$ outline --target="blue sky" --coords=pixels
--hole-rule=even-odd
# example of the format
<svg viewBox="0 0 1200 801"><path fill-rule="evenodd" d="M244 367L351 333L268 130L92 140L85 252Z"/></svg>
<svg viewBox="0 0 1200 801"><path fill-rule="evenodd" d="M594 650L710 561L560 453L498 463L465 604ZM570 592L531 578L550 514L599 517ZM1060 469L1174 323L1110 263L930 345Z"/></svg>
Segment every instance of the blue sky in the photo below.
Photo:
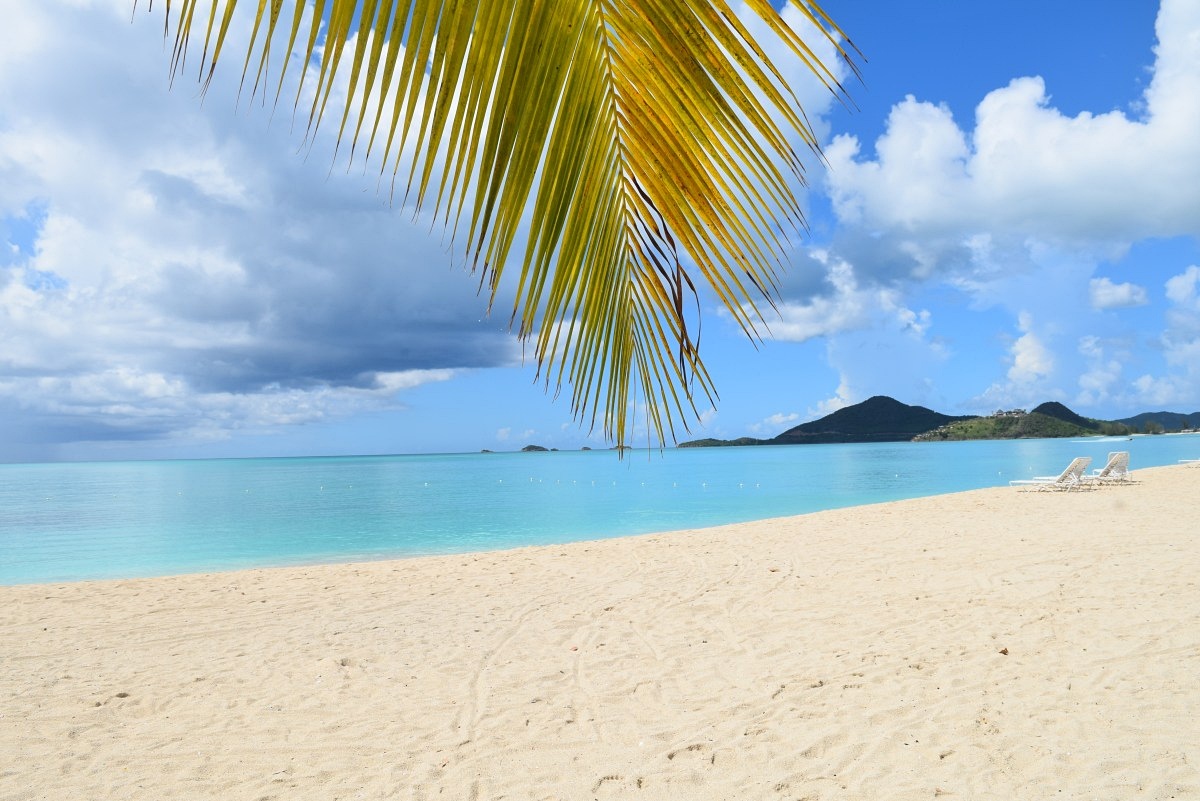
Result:
<svg viewBox="0 0 1200 801"><path fill-rule="evenodd" d="M130 19L131 0L0 0L0 363L0 461L507 450L533 443L566 449L607 444L572 421L566 399L547 397L502 319L488 319L472 278L451 264L448 242L409 209L391 206L370 171L331 165L328 132L306 152L288 113L237 103L238 59L228 59L203 100L190 77L169 89L159 7ZM822 138L829 169L809 161L808 236L797 242L766 337L755 348L705 295L702 351L721 399L685 437L767 436L879 393L955 415L1059 401L1087 416L1110 419L1150 410L1197 411L1200 396L1200 0L935 3L931 0L827 0L825 6L867 55L863 83L847 81L857 109L843 109L795 71L797 91Z"/></svg>

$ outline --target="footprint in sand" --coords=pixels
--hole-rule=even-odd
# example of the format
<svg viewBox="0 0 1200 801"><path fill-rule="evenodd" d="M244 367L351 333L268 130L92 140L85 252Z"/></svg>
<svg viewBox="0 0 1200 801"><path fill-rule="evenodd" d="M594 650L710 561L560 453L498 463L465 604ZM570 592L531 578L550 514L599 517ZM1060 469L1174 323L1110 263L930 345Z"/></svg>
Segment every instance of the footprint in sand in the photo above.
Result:
<svg viewBox="0 0 1200 801"><path fill-rule="evenodd" d="M708 750L705 744L696 743L683 748L672 751L667 753L667 759L672 761L682 755L692 753L698 756L705 756L701 752ZM708 760L710 764L715 764L715 753L708 755Z"/></svg>

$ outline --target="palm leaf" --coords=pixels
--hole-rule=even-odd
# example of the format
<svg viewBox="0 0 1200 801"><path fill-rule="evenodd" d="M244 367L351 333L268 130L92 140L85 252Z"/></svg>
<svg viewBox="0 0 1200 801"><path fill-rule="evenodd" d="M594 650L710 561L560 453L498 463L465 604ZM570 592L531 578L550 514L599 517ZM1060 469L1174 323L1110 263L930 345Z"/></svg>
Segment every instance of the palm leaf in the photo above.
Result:
<svg viewBox="0 0 1200 801"><path fill-rule="evenodd" d="M509 321L537 359L538 375L556 393L569 386L573 415L622 445L631 434L632 410L644 401L649 436L661 444L696 417L698 397L712 403L716 390L699 354L697 281L704 281L747 334L757 339L761 302L771 302L786 237L804 222L792 188L804 179L802 162L789 142L799 139L818 158L817 142L793 93L726 0L314 0L302 64L316 66L306 124L314 133L332 104L339 109L338 140L392 173L393 190L440 213L494 303L504 270L515 269L517 290ZM200 77L207 85L222 51L237 0L212 0L197 14L198 0L178 0L172 72L183 68L193 26L205 30ZM306 8L296 3L287 27L282 0L243 0L256 13L242 81L254 70L254 92L265 84L273 39L290 27L284 54L294 51ZM837 78L767 0L747 3L832 92L843 94ZM789 0L847 58L841 32L811 0ZM334 89L344 58L349 64L348 92ZM283 58L275 94L278 98L288 61ZM302 74L294 103L304 97Z"/></svg>

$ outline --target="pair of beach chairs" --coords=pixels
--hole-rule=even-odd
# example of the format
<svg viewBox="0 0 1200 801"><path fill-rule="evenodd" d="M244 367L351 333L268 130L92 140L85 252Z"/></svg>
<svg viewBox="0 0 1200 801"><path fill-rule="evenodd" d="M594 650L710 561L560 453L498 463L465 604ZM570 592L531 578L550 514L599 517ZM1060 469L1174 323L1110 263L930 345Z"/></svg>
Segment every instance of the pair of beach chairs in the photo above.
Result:
<svg viewBox="0 0 1200 801"><path fill-rule="evenodd" d="M1092 461L1091 457L1076 457L1059 476L1044 476L1021 480L1010 481L1010 486L1020 487L1024 491L1066 491L1098 488L1103 485L1132 483L1129 467L1129 451L1109 452L1106 464L1089 475L1086 472Z"/></svg>

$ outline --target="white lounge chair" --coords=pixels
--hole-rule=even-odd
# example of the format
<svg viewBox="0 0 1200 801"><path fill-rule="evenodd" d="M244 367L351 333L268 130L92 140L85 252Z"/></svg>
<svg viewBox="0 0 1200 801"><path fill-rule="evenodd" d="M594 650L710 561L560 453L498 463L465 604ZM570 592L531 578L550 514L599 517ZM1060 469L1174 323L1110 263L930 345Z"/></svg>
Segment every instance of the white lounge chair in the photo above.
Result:
<svg viewBox="0 0 1200 801"><path fill-rule="evenodd" d="M1084 482L1096 485L1133 483L1129 470L1129 464L1130 456L1128 450L1119 452L1110 452L1106 463L1104 467L1096 470L1089 476L1082 477Z"/></svg>
<svg viewBox="0 0 1200 801"><path fill-rule="evenodd" d="M1087 487L1083 480L1083 474L1091 464L1091 457L1076 457L1059 476L1042 476L1021 480L1013 480L1009 482L1011 486L1024 487L1023 491L1062 490L1081 489Z"/></svg>

